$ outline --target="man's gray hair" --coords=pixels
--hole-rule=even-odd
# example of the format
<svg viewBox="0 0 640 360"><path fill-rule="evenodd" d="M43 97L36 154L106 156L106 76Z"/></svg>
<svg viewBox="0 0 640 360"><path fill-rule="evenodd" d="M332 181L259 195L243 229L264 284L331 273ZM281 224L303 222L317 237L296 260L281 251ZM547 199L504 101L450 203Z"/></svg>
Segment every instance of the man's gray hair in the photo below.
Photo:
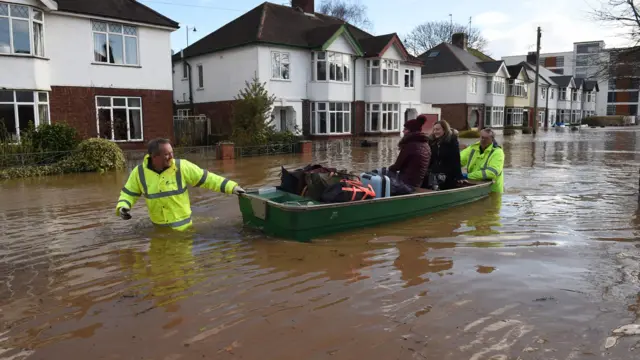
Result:
<svg viewBox="0 0 640 360"><path fill-rule="evenodd" d="M493 141L494 139L495 141L495 135L494 131L490 128L483 128L482 131L490 135Z"/></svg>
<svg viewBox="0 0 640 360"><path fill-rule="evenodd" d="M170 140L169 140L165 138L157 138L150 141L149 140L148 147L148 154L151 156L155 155L159 152L161 145L168 144L170 144Z"/></svg>

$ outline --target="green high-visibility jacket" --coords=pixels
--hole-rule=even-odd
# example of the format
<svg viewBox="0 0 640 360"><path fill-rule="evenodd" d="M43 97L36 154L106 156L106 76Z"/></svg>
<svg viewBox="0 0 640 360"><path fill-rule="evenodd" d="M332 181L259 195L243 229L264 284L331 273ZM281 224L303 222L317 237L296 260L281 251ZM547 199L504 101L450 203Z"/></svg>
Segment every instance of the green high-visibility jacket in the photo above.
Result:
<svg viewBox="0 0 640 360"><path fill-rule="evenodd" d="M140 196L144 196L151 221L158 226L169 227L180 231L190 227L192 223L191 218L192 213L187 185L194 187L202 187L221 193L231 194L237 183L203 169L185 159L173 159L170 167L159 174L148 167L149 155L146 155L142 163L134 168L120 194L116 208L116 215L120 216L120 209L124 207L131 209Z"/></svg>
<svg viewBox="0 0 640 360"><path fill-rule="evenodd" d="M502 149L494 144L490 145L483 151L481 151L480 143L478 142L462 150L460 155L461 159L461 166L467 168L467 176L469 180L493 180L492 192L503 193L504 189L503 167L504 165L504 153Z"/></svg>

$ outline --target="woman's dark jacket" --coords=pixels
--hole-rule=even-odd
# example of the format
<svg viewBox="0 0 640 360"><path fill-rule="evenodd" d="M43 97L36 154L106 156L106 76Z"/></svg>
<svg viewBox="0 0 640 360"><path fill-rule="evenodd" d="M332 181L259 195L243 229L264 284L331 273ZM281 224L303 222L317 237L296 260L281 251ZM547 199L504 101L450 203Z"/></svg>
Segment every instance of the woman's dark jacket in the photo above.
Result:
<svg viewBox="0 0 640 360"><path fill-rule="evenodd" d="M429 143L431 154L429 169L429 173L435 174L442 173L446 174L446 179L445 183L440 185L440 189L446 189L455 188L458 180L462 179L461 165L459 144L457 136L454 133L449 136L443 136L441 139L429 138ZM425 185L428 177L425 177Z"/></svg>
<svg viewBox="0 0 640 360"><path fill-rule="evenodd" d="M399 179L408 185L415 187L420 187L427 172L431 156L431 152L426 134L419 132L412 132L404 136L399 143L400 153L396 161L388 170L392 172L399 172Z"/></svg>

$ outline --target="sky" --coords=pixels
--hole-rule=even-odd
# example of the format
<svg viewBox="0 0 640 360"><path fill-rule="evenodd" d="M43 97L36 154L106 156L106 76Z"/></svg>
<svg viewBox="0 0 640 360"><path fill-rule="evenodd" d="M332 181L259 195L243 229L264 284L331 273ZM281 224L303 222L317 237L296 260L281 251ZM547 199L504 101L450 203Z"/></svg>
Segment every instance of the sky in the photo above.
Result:
<svg viewBox="0 0 640 360"><path fill-rule="evenodd" d="M536 29L539 25L542 30L541 53L572 51L574 42L604 40L607 47L626 46L630 44L615 27L594 21L590 14L593 9L598 8L603 0L450 0L446 1L424 0L355 0L367 5L368 15L373 25L369 32L375 35L381 35L395 32L402 36L419 24L430 21L449 21L451 13L454 22L468 24L471 17L472 26L479 28L488 42L486 53L496 59L510 55L522 55L535 50L536 36ZM172 49L176 51L184 48L187 42L187 25L189 29L189 45L262 3L257 0L138 0L146 5L180 23L181 28L172 34ZM272 0L273 3L286 4L288 0ZM316 8L322 0L316 0ZM191 31L194 26L197 32Z"/></svg>

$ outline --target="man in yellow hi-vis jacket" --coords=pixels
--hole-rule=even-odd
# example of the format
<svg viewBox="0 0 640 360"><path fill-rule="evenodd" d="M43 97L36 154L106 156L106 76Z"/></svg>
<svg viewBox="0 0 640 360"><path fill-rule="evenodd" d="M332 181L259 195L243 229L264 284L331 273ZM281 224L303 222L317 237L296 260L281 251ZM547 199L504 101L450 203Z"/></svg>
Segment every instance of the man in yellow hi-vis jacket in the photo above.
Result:
<svg viewBox="0 0 640 360"><path fill-rule="evenodd" d="M504 159L504 153L502 149L495 141L495 135L491 129L486 128L481 131L481 139L479 142L467 147L461 151L461 166L467 168L467 173L466 177L470 180L493 180L492 192L503 193L504 183L503 173Z"/></svg>
<svg viewBox="0 0 640 360"><path fill-rule="evenodd" d="M144 196L151 221L156 225L182 231L192 225L190 201L187 186L202 187L222 193L238 195L245 192L237 183L210 172L184 159L174 159L172 147L168 139L153 139L148 146L148 153L141 164L134 168L120 194L116 208L116 214L128 221L131 217L129 212L140 196Z"/></svg>

